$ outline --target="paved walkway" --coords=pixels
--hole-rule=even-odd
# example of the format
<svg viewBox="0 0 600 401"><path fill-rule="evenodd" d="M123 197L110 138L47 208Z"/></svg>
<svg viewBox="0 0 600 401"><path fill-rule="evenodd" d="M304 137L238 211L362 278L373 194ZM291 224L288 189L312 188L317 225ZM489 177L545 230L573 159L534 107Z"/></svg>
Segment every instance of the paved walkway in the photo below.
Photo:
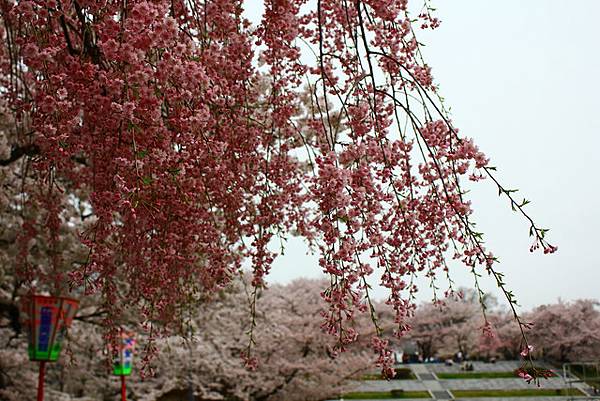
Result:
<svg viewBox="0 0 600 401"><path fill-rule="evenodd" d="M459 390L457 389L470 390L498 390L521 389L529 389L536 388L536 385L532 383L528 383L524 380L520 378L500 378L498 379L465 379L441 380L439 381L444 388ZM556 389L565 388L565 381L561 378L549 378L540 381L540 388L551 389Z"/></svg>
<svg viewBox="0 0 600 401"><path fill-rule="evenodd" d="M574 399L571 397L559 396L542 396L540 397L502 397L460 398L453 399L453 401L573 401ZM600 398L596 397L588 397L584 398L580 397L579 398L575 398L575 400L588 401L596 401L600 400ZM406 398L401 401L427 401L438 400L438 398L424 399L422 398L418 399L410 399ZM353 399L353 401L371 401L373 400L357 399ZM327 400L330 401L339 401L337 400ZM442 399L447 400L447 397Z"/></svg>
<svg viewBox="0 0 600 401"><path fill-rule="evenodd" d="M455 373L462 372L459 365L447 366L438 362L437 364L413 364L401 365L411 369L418 380L372 380L356 382L352 391L377 392L386 392L397 389L402 389L406 391L429 391L433 400L442 400L451 398L447 390L506 390L539 388L534 384L530 384L519 378L477 379L453 379L439 380L435 373ZM512 371L520 366L519 361L501 361L496 363L473 362L474 370L479 372ZM464 398L465 401L565 401L573 398L558 396L549 397L508 397ZM555 377L540 381L540 388L551 389L567 388L567 385L562 377ZM583 383L578 383L574 386L585 392L590 389ZM589 397L584 400L600 400L600 397Z"/></svg>
<svg viewBox="0 0 600 401"><path fill-rule="evenodd" d="M456 398L455 401L569 401L574 399L572 397L554 396L547 397L493 397L471 398ZM581 400L588 401L595 401L599 399L595 398L581 398Z"/></svg>

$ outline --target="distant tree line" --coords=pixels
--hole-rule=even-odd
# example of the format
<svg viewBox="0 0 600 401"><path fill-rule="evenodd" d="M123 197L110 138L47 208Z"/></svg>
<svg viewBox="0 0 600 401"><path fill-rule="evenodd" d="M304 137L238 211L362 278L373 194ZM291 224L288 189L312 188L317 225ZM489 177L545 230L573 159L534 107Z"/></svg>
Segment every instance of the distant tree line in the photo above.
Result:
<svg viewBox="0 0 600 401"><path fill-rule="evenodd" d="M510 313L494 308L487 312L488 325L486 327L478 299L468 292L466 297L445 301L443 306L426 303L417 308L415 315L410 322L412 329L405 339L413 342L423 359L432 358L446 359L459 352L464 356L474 359L519 359L524 347L521 334ZM554 304L543 305L523 314L523 320L531 324L526 333L534 356L557 364L576 361L590 361L600 359L600 312L598 308L599 303L594 300L578 300L570 302L560 301ZM495 300L489 298L489 302L495 306Z"/></svg>

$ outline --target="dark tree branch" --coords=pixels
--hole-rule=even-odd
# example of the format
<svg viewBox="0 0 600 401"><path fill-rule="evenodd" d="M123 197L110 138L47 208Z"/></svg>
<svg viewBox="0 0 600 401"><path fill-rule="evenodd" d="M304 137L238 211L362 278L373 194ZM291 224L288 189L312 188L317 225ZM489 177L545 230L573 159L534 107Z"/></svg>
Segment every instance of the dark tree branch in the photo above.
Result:
<svg viewBox="0 0 600 401"><path fill-rule="evenodd" d="M94 312L84 315L78 315L74 317L74 320L76 320L88 323L95 323L92 319L106 315L107 311L103 310L98 310Z"/></svg>
<svg viewBox="0 0 600 401"><path fill-rule="evenodd" d="M78 51L73 47L68 29L64 16L65 15L61 15L59 19L63 32L69 53L69 54L74 56L78 54Z"/></svg>
<svg viewBox="0 0 600 401"><path fill-rule="evenodd" d="M7 166L18 160L23 156L33 156L39 154L40 150L38 146L34 144L19 146L14 146L12 147L10 156L6 159L0 159L0 166Z"/></svg>

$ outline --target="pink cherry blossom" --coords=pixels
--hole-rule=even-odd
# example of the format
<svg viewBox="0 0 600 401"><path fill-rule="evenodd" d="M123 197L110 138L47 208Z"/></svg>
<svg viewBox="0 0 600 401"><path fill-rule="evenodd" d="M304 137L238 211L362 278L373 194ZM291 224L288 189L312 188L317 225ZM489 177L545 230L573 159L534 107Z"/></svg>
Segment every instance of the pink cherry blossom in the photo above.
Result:
<svg viewBox="0 0 600 401"><path fill-rule="evenodd" d="M319 255L319 268L331 278L322 295L329 307L322 313L324 330L337 337L339 350L358 338L351 324L359 313L369 313L379 334L368 278L375 274L389 293L387 304L392 307L398 335L403 335L414 306L415 276L430 278L434 290L437 277L451 274L445 259L452 254L474 272L487 271L502 289L505 283L472 220L472 205L460 183L491 176L500 191L527 220L537 248L549 253L556 251L513 195L496 180L488 159L469 138L459 135L439 98L431 68L422 59L413 24L435 29L440 23L429 8L413 19L406 1L266 0L261 22L254 27L242 13L249 5L239 0L213 0L201 5L175 0L86 1L42 0L2 3L1 99L12 112L20 133L13 138L15 147L35 146L26 161L34 185L21 185L21 232L19 236L19 273L30 290L49 289L54 292L100 293L106 308L106 326L116 328L123 309L135 309L140 322L156 322L170 328L200 297L218 295L246 265L253 271L251 316L261 309L258 293L289 235L300 235ZM66 218L74 203L84 204L90 215L78 224L78 244L85 250L83 258L61 253L62 232L71 224ZM390 365L385 341L372 341L384 370ZM41 262L36 253L43 242L46 258Z"/></svg>

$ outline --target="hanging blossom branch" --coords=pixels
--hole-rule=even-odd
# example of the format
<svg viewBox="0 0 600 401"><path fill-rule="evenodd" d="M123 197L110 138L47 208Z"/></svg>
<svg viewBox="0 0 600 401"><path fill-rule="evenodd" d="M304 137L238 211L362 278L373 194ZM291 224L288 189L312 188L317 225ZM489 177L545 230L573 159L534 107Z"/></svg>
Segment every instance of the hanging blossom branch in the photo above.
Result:
<svg viewBox="0 0 600 401"><path fill-rule="evenodd" d="M50 171L54 179L44 195L32 196L28 206L46 208L56 233L65 201L58 182L85 189L95 222L80 238L89 251L85 264L65 264L55 257L54 276L66 274L74 291L80 287L103 294L107 324L117 326L122 305L138 307L142 321L169 323L202 294L213 294L227 286L248 260L253 269L250 301L249 345L243 354L251 367L256 309L260 307L259 292L278 252L270 244L293 234L301 236L320 253L319 267L330 276L330 286L321 293L328 306L323 313L323 328L338 340L335 351L342 351L359 337L351 324L357 313L368 313L376 326L372 344L378 355L377 364L390 376L392 361L370 294L370 278L379 273L380 284L390 292L387 302L395 312L396 335L401 336L410 328L406 321L415 311L416 276L428 276L436 301L439 275L448 277L449 293L453 293L448 256L463 262L478 278L483 268L503 290L522 329L513 296L494 267L496 259L483 245L483 238L470 220L472 210L460 180L478 181L488 175L529 222L535 241L532 250L541 246L547 254L557 249L545 241L546 230L537 227L510 190L498 183L484 154L452 126L434 85L430 67L423 61L413 27L436 28L439 24L428 2L414 20L407 10L407 0L317 0L312 10L306 0L265 0L265 12L257 28L244 19L242 0L83 1L44 0L12 2L5 0L0 3L4 23L2 57L4 95L20 116L28 116L37 153L34 165L38 171ZM28 252L26 244L38 231L31 229L22 237L24 261ZM35 277L35 266L28 266L29 277Z"/></svg>
<svg viewBox="0 0 600 401"><path fill-rule="evenodd" d="M491 275L509 303L514 318L518 325L522 336L523 348L522 355L525 359L525 363L520 369L520 375L528 381L534 380L539 384L539 377L549 377L551 373L534 365L530 352L533 346L528 343L526 332L532 325L524 321L517 312L517 301L512 291L508 290L504 281L504 275L493 268L491 264L486 264L486 270ZM549 230L537 227L533 220L526 212L523 207L531 202L525 199L518 204L511 194L519 191L504 188L492 172L497 168L485 165L482 169L493 181L496 185L500 194L508 197L512 210L520 212L530 223L529 235L535 238L530 250L532 252L542 246L544 253L554 253L558 248L550 244L545 240L545 233ZM418 89L424 96L454 135L458 143L463 140L457 135L458 131L452 126L447 113L443 107L442 98L438 95L442 107L432 100L431 96L405 66L399 65L412 77ZM484 302L484 293L480 287L478 278L482 276L477 273L474 266L472 266L472 273L475 279L475 288L478 294L485 323L484 328L484 334L492 336L491 326L486 315L486 306ZM481 239L483 234L469 230L475 245L483 254L484 252ZM394 59L390 59L387 53L383 52L378 54L398 64ZM465 216L466 227L474 227L469 221L469 217ZM481 175L477 176L473 175L471 179L476 180L483 179ZM454 178L458 183L457 171L453 171ZM435 18L431 25L437 24ZM498 261L495 257L492 261Z"/></svg>

